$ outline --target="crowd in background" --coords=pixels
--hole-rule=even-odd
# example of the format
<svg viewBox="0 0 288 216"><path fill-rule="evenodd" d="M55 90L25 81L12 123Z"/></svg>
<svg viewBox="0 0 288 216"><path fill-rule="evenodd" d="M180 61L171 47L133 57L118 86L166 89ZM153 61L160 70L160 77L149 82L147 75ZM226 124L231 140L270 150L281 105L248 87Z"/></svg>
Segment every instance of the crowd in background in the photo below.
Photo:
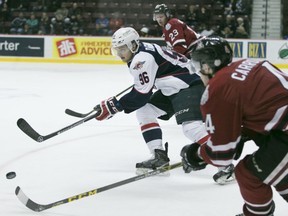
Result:
<svg viewBox="0 0 288 216"><path fill-rule="evenodd" d="M160 37L162 34L161 29L153 19L153 11L155 4L146 0L146 8L143 1L137 0L132 3L128 0L123 2L124 8L120 7L123 0L107 3L101 3L101 1L83 0L78 1L41 0L0 0L0 34L54 35L101 36L110 36L118 29L123 26L132 26L144 37ZM182 0L176 3L168 3L173 15L186 23L199 33L203 35L219 35L225 38L249 38L251 25L251 0L207 0L199 1L195 0L188 1ZM287 30L283 29L283 37ZM136 4L135 8L131 5ZM166 0L165 3L170 1Z"/></svg>

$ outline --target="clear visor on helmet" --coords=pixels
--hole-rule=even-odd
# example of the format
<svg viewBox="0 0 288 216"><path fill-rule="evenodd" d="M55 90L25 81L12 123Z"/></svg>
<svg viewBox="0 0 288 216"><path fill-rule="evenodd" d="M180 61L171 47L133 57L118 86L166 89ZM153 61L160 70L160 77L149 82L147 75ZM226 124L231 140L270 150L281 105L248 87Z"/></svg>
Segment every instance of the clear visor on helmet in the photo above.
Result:
<svg viewBox="0 0 288 216"><path fill-rule="evenodd" d="M128 48L128 46L126 45L122 45L124 46L115 47L111 47L111 51L113 56L122 56L127 54L132 51Z"/></svg>

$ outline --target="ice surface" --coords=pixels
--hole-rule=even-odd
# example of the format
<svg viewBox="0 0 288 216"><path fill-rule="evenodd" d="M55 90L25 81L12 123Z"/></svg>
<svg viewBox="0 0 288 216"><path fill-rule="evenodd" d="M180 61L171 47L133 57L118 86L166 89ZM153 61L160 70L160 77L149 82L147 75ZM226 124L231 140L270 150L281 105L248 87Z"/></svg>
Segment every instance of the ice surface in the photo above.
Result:
<svg viewBox="0 0 288 216"><path fill-rule="evenodd" d="M20 203L13 192L18 184L28 196L36 202L46 204L97 188L131 177L135 175L135 164L150 157L148 150L143 141L134 113L129 115L121 113L107 121L101 122L92 120L61 134L42 143L37 143L20 131L16 124L18 118L25 118L37 132L43 135L51 133L79 120L64 113L66 108L85 113L89 112L97 104L103 99L115 95L132 84L132 79L125 65L120 65L30 64L1 63L0 76L0 125L2 131L0 137L0 216L36 215L55 216L125 216L129 215L146 216L150 215L155 216L233 216L241 212L243 202L236 183L220 186L213 182L212 176L218 169L208 166L206 170L185 174L180 167L172 171L170 177L155 176L132 183L39 213L32 212ZM180 161L179 153L183 145L188 144L189 140L182 134L181 127L176 125L175 120L159 122L163 126L164 140L169 142L169 154L172 164ZM278 194L274 192L274 197L276 204L275 216L287 216L288 209L286 204ZM7 180L5 176L8 171L14 171L18 174L15 179ZM245 147L244 152L249 153L255 150L255 146L251 143Z"/></svg>

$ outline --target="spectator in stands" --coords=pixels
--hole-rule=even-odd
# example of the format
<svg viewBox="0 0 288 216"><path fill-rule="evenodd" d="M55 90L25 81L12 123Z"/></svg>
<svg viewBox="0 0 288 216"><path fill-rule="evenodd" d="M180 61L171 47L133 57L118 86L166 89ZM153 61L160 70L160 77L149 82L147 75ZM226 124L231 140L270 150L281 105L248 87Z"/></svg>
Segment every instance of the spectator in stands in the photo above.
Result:
<svg viewBox="0 0 288 216"><path fill-rule="evenodd" d="M62 14L59 14L55 15L51 20L51 25L50 23L51 30L51 34L54 35L62 35L66 34L64 32L64 19ZM67 19L66 22L67 24Z"/></svg>
<svg viewBox="0 0 288 216"><path fill-rule="evenodd" d="M63 30L62 29L63 33L61 34L68 35L72 35L72 31L73 23L72 23L70 18L69 17L65 17L62 24Z"/></svg>
<svg viewBox="0 0 288 216"><path fill-rule="evenodd" d="M226 15L225 17L225 21L221 22L219 29L220 33L226 34L229 30L230 33L228 34L232 34L231 37L235 37L234 36L236 30L236 26L235 17L231 15ZM224 33L225 31L226 33Z"/></svg>
<svg viewBox="0 0 288 216"><path fill-rule="evenodd" d="M232 6L232 1L234 0L220 0L220 1L223 5L225 7L230 7L231 4Z"/></svg>
<svg viewBox="0 0 288 216"><path fill-rule="evenodd" d="M42 13L39 23L39 29L38 34L41 34L46 35L51 33L50 20L46 12L42 12Z"/></svg>
<svg viewBox="0 0 288 216"><path fill-rule="evenodd" d="M33 5L31 9L33 9L31 10L35 12L39 11L39 12L43 11L47 11L47 2L46 4L45 0L36 0L37 4Z"/></svg>
<svg viewBox="0 0 288 216"><path fill-rule="evenodd" d="M7 3L9 7L11 10L12 11L22 11L20 12L24 11L28 11L30 8L30 0L8 0Z"/></svg>
<svg viewBox="0 0 288 216"><path fill-rule="evenodd" d="M64 3L62 3L60 8L57 9L55 13L55 16L59 15L57 14L62 15L62 16L64 20L67 16L68 18L69 11L66 7Z"/></svg>
<svg viewBox="0 0 288 216"><path fill-rule="evenodd" d="M77 2L73 2L72 5L72 6L68 11L68 15L71 19L72 16L75 16L75 18L78 14L82 15L83 11L82 8L79 7Z"/></svg>
<svg viewBox="0 0 288 216"><path fill-rule="evenodd" d="M47 10L53 12L54 12L61 7L61 1L56 0L52 0L50 1L46 1L47 5Z"/></svg>
<svg viewBox="0 0 288 216"><path fill-rule="evenodd" d="M230 5L229 6L224 8L223 16L224 15L225 16L230 15L230 16L234 14L234 12L232 8L232 4Z"/></svg>
<svg viewBox="0 0 288 216"><path fill-rule="evenodd" d="M202 28L201 26L202 30L200 33L202 36L210 36L214 34L215 33L213 29L212 29L210 24L208 23L204 24L206 23L202 23Z"/></svg>
<svg viewBox="0 0 288 216"><path fill-rule="evenodd" d="M109 22L110 24L109 18L105 17L103 13L100 13L99 17L97 18L96 19L95 24L95 28L92 32L92 35L99 36L104 36L108 35L109 27Z"/></svg>
<svg viewBox="0 0 288 216"><path fill-rule="evenodd" d="M37 34L39 30L39 20L36 18L34 13L31 13L29 18L27 19L26 24L28 27L28 33L31 34Z"/></svg>
<svg viewBox="0 0 288 216"><path fill-rule="evenodd" d="M31 35L31 33L28 25L27 22L24 26L23 31L21 34L22 35Z"/></svg>
<svg viewBox="0 0 288 216"><path fill-rule="evenodd" d="M75 14L77 15L72 15L71 20L70 18L71 24L71 35L83 35L85 34L86 24L81 14Z"/></svg>
<svg viewBox="0 0 288 216"><path fill-rule="evenodd" d="M55 15L56 16L51 19L51 34L56 35L68 35L71 33L72 29L72 24L70 19L68 16L69 10L66 8L65 3L62 2L61 7L56 10Z"/></svg>
<svg viewBox="0 0 288 216"><path fill-rule="evenodd" d="M143 37L149 37L149 28L147 27L142 27L140 30L140 36Z"/></svg>
<svg viewBox="0 0 288 216"><path fill-rule="evenodd" d="M234 36L234 38L249 38L249 29L247 25L245 25L244 20L242 17L238 17L237 20L236 28Z"/></svg>
<svg viewBox="0 0 288 216"><path fill-rule="evenodd" d="M198 23L199 25L203 23L205 24L210 22L211 20L211 13L209 9L207 9L204 5L202 6L201 6L197 16L198 18L199 23Z"/></svg>
<svg viewBox="0 0 288 216"><path fill-rule="evenodd" d="M220 31L219 36L223 37L224 38L233 38L234 36L234 32L229 28L231 27L227 26L225 28Z"/></svg>
<svg viewBox="0 0 288 216"><path fill-rule="evenodd" d="M27 20L24 16L23 12L20 12L18 16L13 19L11 23L10 33L13 34L22 34L24 30L24 25L25 25Z"/></svg>
<svg viewBox="0 0 288 216"><path fill-rule="evenodd" d="M192 27L193 25L194 29L198 24L198 7L195 5L191 5L190 4L189 9L186 15L186 24Z"/></svg>
<svg viewBox="0 0 288 216"><path fill-rule="evenodd" d="M232 8L234 12L234 15L250 15L251 11L251 1L249 0L234 0L232 4Z"/></svg>
<svg viewBox="0 0 288 216"><path fill-rule="evenodd" d="M5 21L3 22L8 21L9 21L9 20L11 16L11 12L9 7L8 6L7 2L3 2L1 6L0 13L0 21Z"/></svg>
<svg viewBox="0 0 288 216"><path fill-rule="evenodd" d="M112 18L110 20L109 24L109 28L108 35L113 35L115 31L116 31L120 28L123 27L124 23L124 21L119 12L115 12L112 16Z"/></svg>
<svg viewBox="0 0 288 216"><path fill-rule="evenodd" d="M6 2L2 2L1 6L0 7L0 33L8 33L10 31L10 27L11 23L10 24L11 13L9 8Z"/></svg>

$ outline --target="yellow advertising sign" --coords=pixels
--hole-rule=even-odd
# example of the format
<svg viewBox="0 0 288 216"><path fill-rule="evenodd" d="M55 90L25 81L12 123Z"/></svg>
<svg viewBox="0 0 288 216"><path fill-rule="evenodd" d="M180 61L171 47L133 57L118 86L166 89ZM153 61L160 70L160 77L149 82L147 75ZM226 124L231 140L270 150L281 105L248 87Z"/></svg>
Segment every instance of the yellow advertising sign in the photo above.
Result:
<svg viewBox="0 0 288 216"><path fill-rule="evenodd" d="M91 37L83 38L75 37L57 38L57 37L53 39L53 53L52 51L53 58L58 58L81 59L85 58L86 59L90 59L101 60L99 59L108 60L115 59L115 58L111 53L111 38Z"/></svg>

